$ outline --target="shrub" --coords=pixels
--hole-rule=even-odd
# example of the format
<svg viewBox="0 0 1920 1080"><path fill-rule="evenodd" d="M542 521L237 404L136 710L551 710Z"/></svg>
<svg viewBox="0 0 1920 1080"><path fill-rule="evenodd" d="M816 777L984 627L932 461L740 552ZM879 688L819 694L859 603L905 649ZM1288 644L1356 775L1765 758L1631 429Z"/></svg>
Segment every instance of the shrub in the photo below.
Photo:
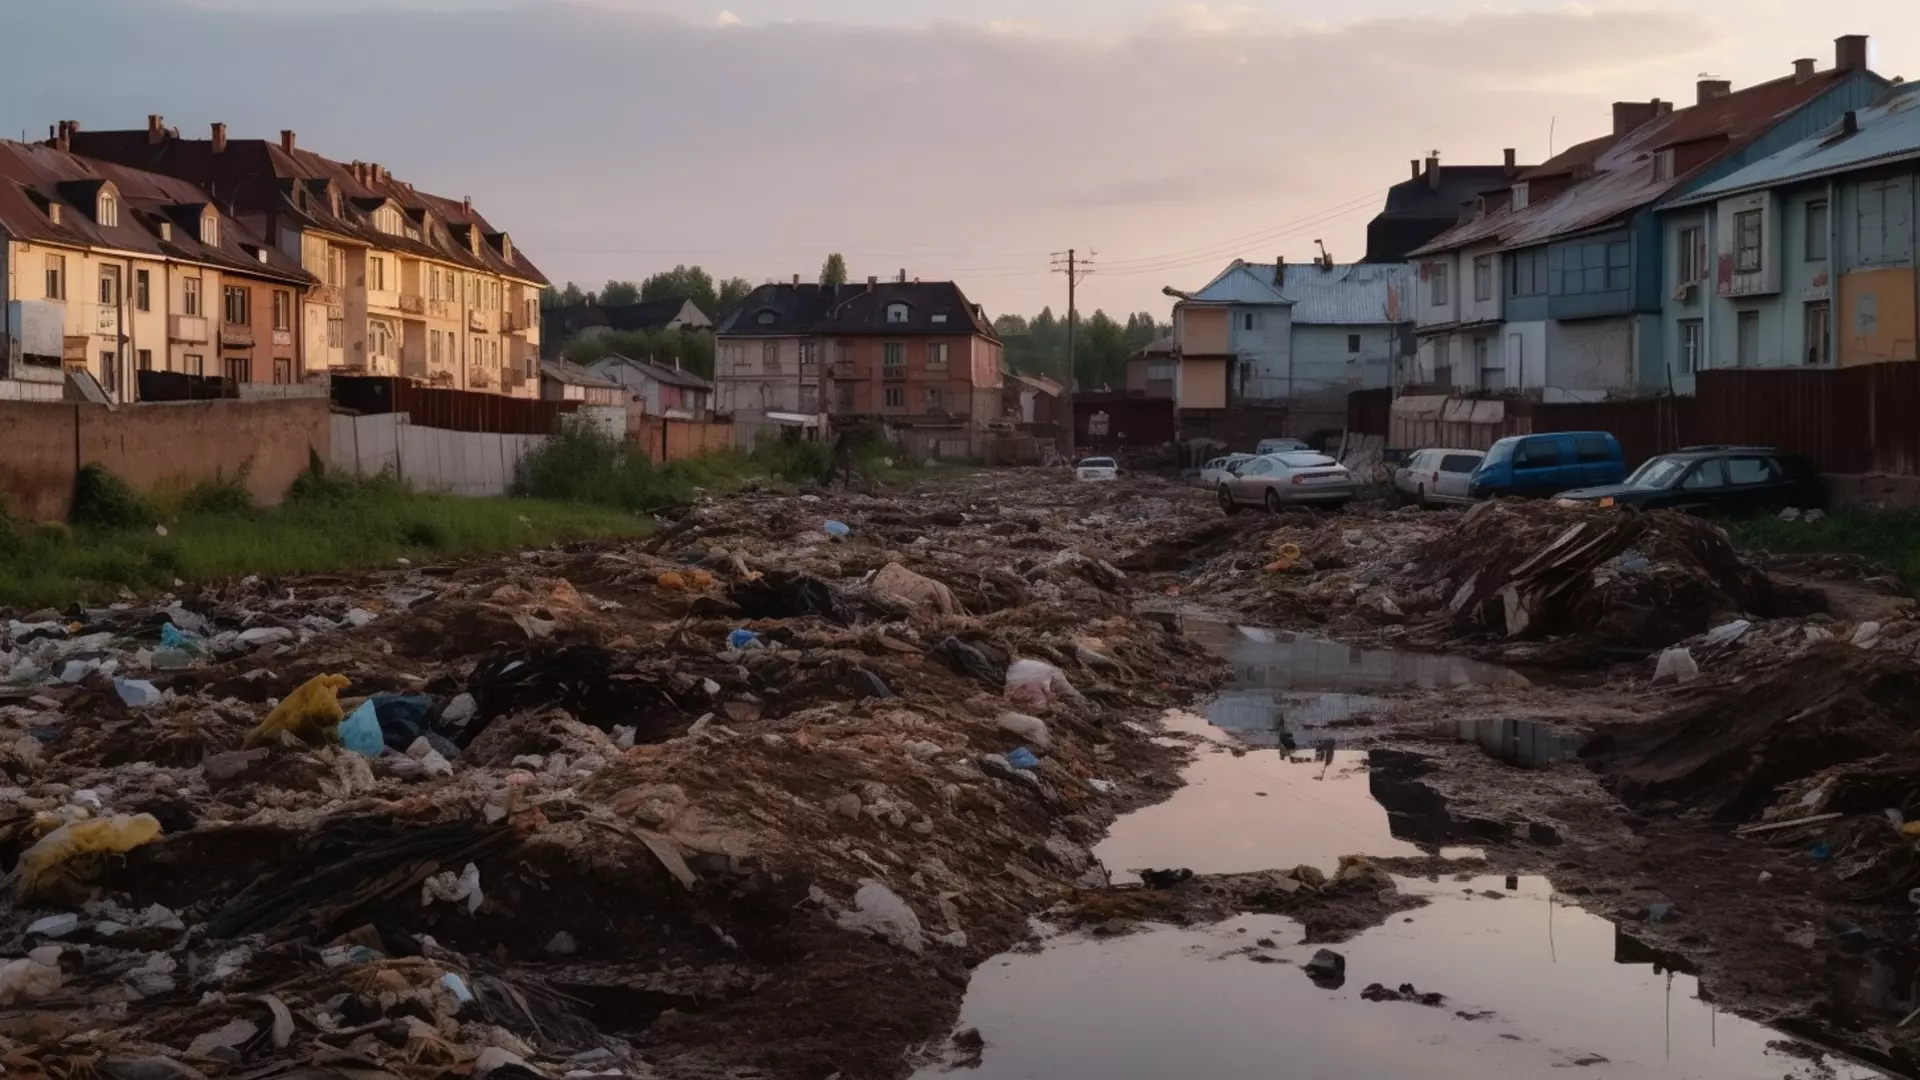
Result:
<svg viewBox="0 0 1920 1080"><path fill-rule="evenodd" d="M149 503L135 492L120 478L98 463L89 463L81 468L76 475L74 497L70 517L73 524L100 529L128 529L149 526L157 522L157 516Z"/></svg>
<svg viewBox="0 0 1920 1080"><path fill-rule="evenodd" d="M217 476L213 479L200 482L188 490L181 501L181 511L192 514L242 514L252 511L253 505L248 485L252 461L247 458L231 477Z"/></svg>

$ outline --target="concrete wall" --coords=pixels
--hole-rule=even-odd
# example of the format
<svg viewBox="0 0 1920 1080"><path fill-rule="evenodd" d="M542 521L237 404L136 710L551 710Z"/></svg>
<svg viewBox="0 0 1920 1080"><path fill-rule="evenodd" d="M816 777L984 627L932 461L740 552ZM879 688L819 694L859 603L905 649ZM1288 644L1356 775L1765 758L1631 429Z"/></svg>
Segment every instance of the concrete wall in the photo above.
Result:
<svg viewBox="0 0 1920 1080"><path fill-rule="evenodd" d="M1229 373L1233 398L1246 401L1284 400L1297 390L1292 352L1292 323L1290 309L1284 305L1236 305L1229 310L1229 350L1238 358L1237 369Z"/></svg>
<svg viewBox="0 0 1920 1080"><path fill-rule="evenodd" d="M1625 393L1633 389L1633 319L1623 316L1613 318L1570 321L1550 320L1546 328L1547 370L1546 389L1573 395L1573 400L1585 400L1605 396L1608 392Z"/></svg>
<svg viewBox="0 0 1920 1080"><path fill-rule="evenodd" d="M82 464L99 463L143 493L179 491L205 480L236 475L243 464L248 465L248 487L256 503L276 504L316 451L324 461L330 453L329 403L322 398L266 401L215 401L149 404L117 408L85 404L0 401L0 493L10 514L32 520L62 519L70 512L74 478Z"/></svg>
<svg viewBox="0 0 1920 1080"><path fill-rule="evenodd" d="M1212 355L1223 355L1231 352L1227 309L1214 307L1194 307L1182 304L1176 306L1174 311L1175 339L1179 349L1187 356Z"/></svg>
<svg viewBox="0 0 1920 1080"><path fill-rule="evenodd" d="M357 416L331 416L332 440L331 468L367 477L390 471L415 490L475 497L504 495L510 487L519 461L531 450L546 441L547 436L483 434L412 426L403 413Z"/></svg>

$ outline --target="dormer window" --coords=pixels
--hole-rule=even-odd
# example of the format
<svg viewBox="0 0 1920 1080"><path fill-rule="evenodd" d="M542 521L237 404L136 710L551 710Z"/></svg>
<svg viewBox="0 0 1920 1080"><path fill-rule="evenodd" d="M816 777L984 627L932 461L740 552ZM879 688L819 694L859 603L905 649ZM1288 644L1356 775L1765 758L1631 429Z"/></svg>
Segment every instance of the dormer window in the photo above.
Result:
<svg viewBox="0 0 1920 1080"><path fill-rule="evenodd" d="M96 203L96 223L103 227L115 227L118 223L118 200L112 192L104 189L98 195Z"/></svg>
<svg viewBox="0 0 1920 1080"><path fill-rule="evenodd" d="M381 232L390 235L401 235L404 227L401 211L389 202L379 207L373 214L373 222L376 229Z"/></svg>
<svg viewBox="0 0 1920 1080"><path fill-rule="evenodd" d="M201 215L199 231L199 239L201 244L207 247L218 247L220 243L220 234L218 213L211 208L207 208Z"/></svg>
<svg viewBox="0 0 1920 1080"><path fill-rule="evenodd" d="M158 222L158 235L160 240L164 242L172 242L173 238L173 226L171 222L165 221Z"/></svg>
<svg viewBox="0 0 1920 1080"><path fill-rule="evenodd" d="M1525 181L1512 185L1511 192L1511 203L1514 209L1525 209L1529 204L1529 184Z"/></svg>
<svg viewBox="0 0 1920 1080"><path fill-rule="evenodd" d="M758 313L756 317L756 321L759 325L766 326L772 325L776 320L777 316L772 310L765 310Z"/></svg>
<svg viewBox="0 0 1920 1080"><path fill-rule="evenodd" d="M909 322L909 306L904 303L894 303L888 305L886 309L886 323L891 324L903 324Z"/></svg>
<svg viewBox="0 0 1920 1080"><path fill-rule="evenodd" d="M509 236L503 233L500 237L500 250L503 258L510 262L514 259L512 242Z"/></svg>
<svg viewBox="0 0 1920 1080"><path fill-rule="evenodd" d="M478 229L469 227L468 233L469 247L472 254L478 257L481 253L481 237Z"/></svg>
<svg viewBox="0 0 1920 1080"><path fill-rule="evenodd" d="M48 216L51 224L59 226L62 222L62 204L55 202L49 202L47 209Z"/></svg>
<svg viewBox="0 0 1920 1080"><path fill-rule="evenodd" d="M1674 177L1675 171L1675 149L1670 148L1656 151L1653 157L1654 181L1659 182L1671 181Z"/></svg>

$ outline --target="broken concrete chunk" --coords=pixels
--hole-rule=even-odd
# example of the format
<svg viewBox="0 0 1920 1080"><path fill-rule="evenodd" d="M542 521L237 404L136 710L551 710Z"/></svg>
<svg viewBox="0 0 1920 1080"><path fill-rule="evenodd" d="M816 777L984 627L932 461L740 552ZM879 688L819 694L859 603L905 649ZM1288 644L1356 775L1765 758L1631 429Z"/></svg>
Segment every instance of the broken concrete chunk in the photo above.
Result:
<svg viewBox="0 0 1920 1080"><path fill-rule="evenodd" d="M846 929L873 934L907 951L918 954L924 951L925 935L918 917L898 894L881 882L868 880L856 891L852 908L841 912L836 919L837 924Z"/></svg>
<svg viewBox="0 0 1920 1080"><path fill-rule="evenodd" d="M995 719L996 726L1019 737L1043 750L1052 748L1052 740L1047 724L1039 718L1016 712L1003 712Z"/></svg>

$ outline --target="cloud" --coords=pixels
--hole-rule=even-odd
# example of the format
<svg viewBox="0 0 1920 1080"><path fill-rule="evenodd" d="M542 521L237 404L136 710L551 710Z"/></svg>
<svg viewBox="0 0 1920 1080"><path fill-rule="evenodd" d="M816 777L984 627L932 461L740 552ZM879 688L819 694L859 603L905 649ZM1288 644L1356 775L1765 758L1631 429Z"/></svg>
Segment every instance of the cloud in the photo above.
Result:
<svg viewBox="0 0 1920 1080"><path fill-rule="evenodd" d="M37 130L66 117L92 128L141 126L152 111L192 133L219 119L238 135L297 129L302 144L336 157L378 161L421 187L474 200L556 279L631 278L683 261L758 280L812 272L827 250L845 250L856 274L953 275L994 310L1035 308L1055 285L1043 253L1079 243L1148 273L1103 275L1088 287L1094 301L1120 310L1163 305L1159 285L1206 280L1217 243L1352 202L1405 176L1406 161L1438 145L1450 161L1497 160L1503 145L1538 159L1551 116L1563 146L1605 126L1608 97L1677 97L1692 78L1691 57L1722 40L1714 25L1683 14L1607 9L1390 19L1299 29L1230 6L1194 7L1132 33L1070 38L1019 25L856 26L726 18L700 24L593 5L516 6L461 15L393 8L377 18L207 9L178 0L64 0L59 4L3 6L0 39L36 42L0 68L0 131ZM1357 256L1368 208L1218 257L1300 255L1322 234L1341 257ZM183 78L180 57L207 57L218 77ZM88 78L72 79L70 57L88 56ZM1186 266L1157 252L1201 252Z"/></svg>

